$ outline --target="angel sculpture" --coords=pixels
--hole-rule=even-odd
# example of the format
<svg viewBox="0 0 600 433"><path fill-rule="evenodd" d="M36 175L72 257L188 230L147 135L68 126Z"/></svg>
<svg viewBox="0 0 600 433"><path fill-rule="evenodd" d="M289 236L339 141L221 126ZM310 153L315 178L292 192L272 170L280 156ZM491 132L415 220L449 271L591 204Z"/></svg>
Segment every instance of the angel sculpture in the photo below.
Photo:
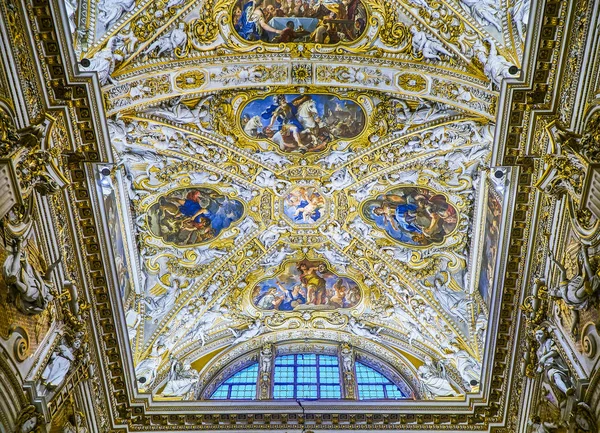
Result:
<svg viewBox="0 0 600 433"><path fill-rule="evenodd" d="M469 305L473 304L473 300L468 298L464 292L451 290L441 276L437 275L433 283L435 290L429 288L444 310L453 317L466 323L470 323Z"/></svg>
<svg viewBox="0 0 600 433"><path fill-rule="evenodd" d="M257 318L247 329L238 334L236 338L233 340L232 345L236 345L237 344L251 339L257 336L263 332L263 325L260 319Z"/></svg>
<svg viewBox="0 0 600 433"><path fill-rule="evenodd" d="M440 55L444 55L450 57L450 58L454 56L447 50L441 42L433 38L413 25L409 28L412 35L412 46L415 53L421 53L425 59L442 61Z"/></svg>
<svg viewBox="0 0 600 433"><path fill-rule="evenodd" d="M447 396L455 396L459 394L454 390L449 381L446 374L445 369L441 363L434 362L432 358L427 355L424 360L424 364L418 368L417 373L418 376L421 381L423 392L427 397L431 398Z"/></svg>
<svg viewBox="0 0 600 433"><path fill-rule="evenodd" d="M546 377L552 386L557 389L566 396L570 396L574 394L574 390L567 365L557 350L555 342L548 334L546 329L541 328L535 331L535 337L540 346L536 352L538 362L537 373L544 373Z"/></svg>
<svg viewBox="0 0 600 433"><path fill-rule="evenodd" d="M477 40L473 47L473 49L479 62L483 65L483 73L491 80L493 84L499 88L503 79L513 76L509 71L509 69L512 65L502 56L498 54L495 44L491 39L486 39L489 45L489 51L485 49L483 43Z"/></svg>
<svg viewBox="0 0 600 433"><path fill-rule="evenodd" d="M481 364L474 359L467 351L459 347L457 343L453 342L449 346L448 348L452 353L446 356L450 359L453 359L456 363L456 367L463 380L466 387L474 387L478 385L481 379Z"/></svg>
<svg viewBox="0 0 600 433"><path fill-rule="evenodd" d="M186 24L182 22L179 26L167 34L162 36L149 46L146 51L146 54L154 54L154 56L159 57L163 55L174 55L178 57L183 51L184 53L188 38L185 29Z"/></svg>
<svg viewBox="0 0 600 433"><path fill-rule="evenodd" d="M164 396L173 396L186 398L197 382L199 377L199 373L191 367L190 361L187 358L183 363L177 360L174 360L171 366L166 384L162 394Z"/></svg>
<svg viewBox="0 0 600 433"><path fill-rule="evenodd" d="M104 48L95 54L93 58L90 59L90 65L86 67L81 67L82 70L89 71L96 71L101 85L113 84L114 85L118 84L116 80L111 76L114 71L117 63L123 61L123 55L119 53L119 47L121 47L123 43L122 37L117 35L110 38Z"/></svg>
<svg viewBox="0 0 600 433"><path fill-rule="evenodd" d="M379 334L382 329L382 327L376 329L365 325L365 324L359 321L355 318L351 317L348 323L348 327L351 332L360 337L364 337L376 341L381 341Z"/></svg>
<svg viewBox="0 0 600 433"><path fill-rule="evenodd" d="M14 239L12 255L7 256L3 266L3 276L6 283L10 290L10 296L14 301L18 309L25 314L30 315L38 314L44 311L49 303L53 298L50 292L52 285L50 278L51 273L58 263L58 261L54 263L46 269L43 275L41 269L36 268L30 259L28 250L23 244L22 239Z"/></svg>
<svg viewBox="0 0 600 433"><path fill-rule="evenodd" d="M149 356L138 364L135 368L135 374L139 388L146 389L150 387L156 378L158 367L166 350L166 347L161 337L154 343L151 354Z"/></svg>
<svg viewBox="0 0 600 433"><path fill-rule="evenodd" d="M75 361L75 352L81 348L81 340L77 337L70 346L64 339L53 352L47 365L41 375L42 385L49 389L54 389L62 384L71 368L72 363Z"/></svg>
<svg viewBox="0 0 600 433"><path fill-rule="evenodd" d="M589 258L588 247L583 247L581 254L583 264L578 262L578 267L577 274L569 280L567 277L567 272L563 265L558 262L551 251L549 253L549 258L555 265L558 269L560 275L558 287L551 288L549 292L550 296L563 300L572 313L572 325L571 332L576 333L579 322L579 311L587 308L592 298L596 293L600 287L600 275L592 270Z"/></svg>

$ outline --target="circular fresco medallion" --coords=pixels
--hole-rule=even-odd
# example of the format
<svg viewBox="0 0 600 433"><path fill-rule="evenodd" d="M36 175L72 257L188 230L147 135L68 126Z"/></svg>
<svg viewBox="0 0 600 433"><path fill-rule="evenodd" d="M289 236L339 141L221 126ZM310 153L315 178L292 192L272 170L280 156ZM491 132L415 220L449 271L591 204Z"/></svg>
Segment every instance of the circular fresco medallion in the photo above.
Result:
<svg viewBox="0 0 600 433"><path fill-rule="evenodd" d="M427 188L410 186L401 186L393 189L375 199L371 199L364 202L361 207L361 214L365 220L384 232L395 241L406 245L421 247L426 247L433 244L442 244L449 235L456 229L458 221L458 213L455 207L447 201L447 196Z"/></svg>

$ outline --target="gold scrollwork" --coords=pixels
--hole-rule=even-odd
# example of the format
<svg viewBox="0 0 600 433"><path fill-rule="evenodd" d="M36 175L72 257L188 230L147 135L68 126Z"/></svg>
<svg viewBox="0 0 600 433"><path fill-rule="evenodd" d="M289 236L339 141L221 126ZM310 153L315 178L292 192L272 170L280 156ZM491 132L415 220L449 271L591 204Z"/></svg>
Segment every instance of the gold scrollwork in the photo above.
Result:
<svg viewBox="0 0 600 433"><path fill-rule="evenodd" d="M180 89L185 90L196 89L201 87L205 84L206 80L206 76L203 71L195 70L189 70L181 73L176 76L175 80L176 84Z"/></svg>

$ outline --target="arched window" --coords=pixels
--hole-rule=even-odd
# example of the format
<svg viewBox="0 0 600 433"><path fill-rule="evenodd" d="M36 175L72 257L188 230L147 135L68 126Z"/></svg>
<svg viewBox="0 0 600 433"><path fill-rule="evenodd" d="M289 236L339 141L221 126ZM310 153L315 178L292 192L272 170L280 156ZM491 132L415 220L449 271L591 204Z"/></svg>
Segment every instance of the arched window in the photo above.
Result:
<svg viewBox="0 0 600 433"><path fill-rule="evenodd" d="M222 383L211 395L210 399L255 399L258 374L258 364L255 363L235 373Z"/></svg>
<svg viewBox="0 0 600 433"><path fill-rule="evenodd" d="M252 363L232 374L225 380L214 384L214 391L208 393L210 399L253 400L258 398L280 400L284 399L301 400L339 399L346 398L362 400L387 399L414 399L414 393L402 377L385 362L369 356L362 352L356 355L357 359L350 363L354 367L353 375L348 376L343 371L340 358L334 350L329 349L329 353L287 353L274 356L271 361ZM344 365L348 368L346 356ZM259 368L263 369L259 375Z"/></svg>
<svg viewBox="0 0 600 433"><path fill-rule="evenodd" d="M407 398L396 385L384 375L372 368L360 362L356 362L356 379L358 391L358 397L360 400L375 399L402 399Z"/></svg>

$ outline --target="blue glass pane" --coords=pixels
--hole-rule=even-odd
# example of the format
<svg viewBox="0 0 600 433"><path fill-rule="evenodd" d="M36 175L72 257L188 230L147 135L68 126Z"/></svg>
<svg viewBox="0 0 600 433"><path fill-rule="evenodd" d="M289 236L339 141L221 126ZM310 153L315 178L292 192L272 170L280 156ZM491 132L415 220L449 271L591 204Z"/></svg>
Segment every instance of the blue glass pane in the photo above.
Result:
<svg viewBox="0 0 600 433"><path fill-rule="evenodd" d="M256 384L240 385L236 384L231 386L231 394L230 399L254 399L256 391Z"/></svg>
<svg viewBox="0 0 600 433"><path fill-rule="evenodd" d="M381 399L385 398L384 387L380 385L371 384L366 385L358 385L358 389L359 399L363 400L364 399Z"/></svg>
<svg viewBox="0 0 600 433"><path fill-rule="evenodd" d="M340 378L339 373L339 369L336 365L335 367L320 367L320 383L325 383L332 384L339 383Z"/></svg>
<svg viewBox="0 0 600 433"><path fill-rule="evenodd" d="M309 398L316 399L317 397L317 386L315 385L297 385L297 398Z"/></svg>
<svg viewBox="0 0 600 433"><path fill-rule="evenodd" d="M256 382L256 378L258 373L258 364L254 364L238 372L225 381L225 383L239 383L252 382Z"/></svg>
<svg viewBox="0 0 600 433"><path fill-rule="evenodd" d="M226 385L220 385L215 391L210 398L213 399L227 399L229 387Z"/></svg>
<svg viewBox="0 0 600 433"><path fill-rule="evenodd" d="M317 383L317 366L309 366L307 367L299 366L297 370L297 381L300 383Z"/></svg>
<svg viewBox="0 0 600 433"><path fill-rule="evenodd" d="M320 388L320 396L321 398L325 398L340 399L341 397L341 389L339 385L321 385Z"/></svg>
<svg viewBox="0 0 600 433"><path fill-rule="evenodd" d="M258 364L253 364L239 371L222 383L213 393L209 399L255 399L256 395L256 384L258 376Z"/></svg>
<svg viewBox="0 0 600 433"><path fill-rule="evenodd" d="M295 362L294 355L281 355L283 356L278 356L275 361L275 365L294 365Z"/></svg>
<svg viewBox="0 0 600 433"><path fill-rule="evenodd" d="M404 398L404 396L400 390L394 385L386 385L385 387L387 395L387 398L392 399L400 399Z"/></svg>
<svg viewBox="0 0 600 433"><path fill-rule="evenodd" d="M314 354L301 354L297 355L297 365L316 365L316 355Z"/></svg>
<svg viewBox="0 0 600 433"><path fill-rule="evenodd" d="M274 379L275 383L279 382L288 383L294 383L294 367L292 366L290 367L276 366L274 372Z"/></svg>
<svg viewBox="0 0 600 433"><path fill-rule="evenodd" d="M394 383L382 374L372 368L365 365L357 361L356 366L356 370L359 399L400 399L406 397Z"/></svg>
<svg viewBox="0 0 600 433"><path fill-rule="evenodd" d="M294 385L279 385L275 384L273 390L273 397L276 399L294 398Z"/></svg>
<svg viewBox="0 0 600 433"><path fill-rule="evenodd" d="M319 365L324 366L338 366L338 359L336 356L326 355L320 355L319 358Z"/></svg>

